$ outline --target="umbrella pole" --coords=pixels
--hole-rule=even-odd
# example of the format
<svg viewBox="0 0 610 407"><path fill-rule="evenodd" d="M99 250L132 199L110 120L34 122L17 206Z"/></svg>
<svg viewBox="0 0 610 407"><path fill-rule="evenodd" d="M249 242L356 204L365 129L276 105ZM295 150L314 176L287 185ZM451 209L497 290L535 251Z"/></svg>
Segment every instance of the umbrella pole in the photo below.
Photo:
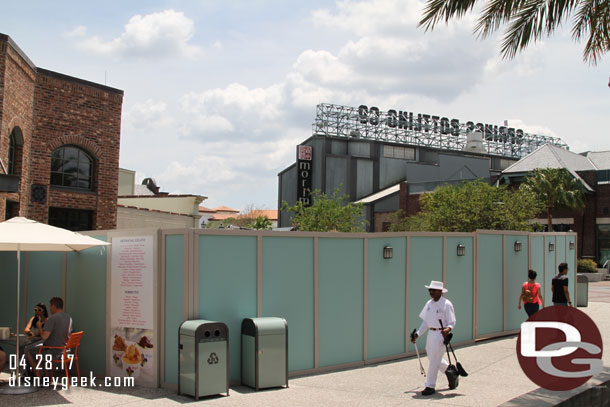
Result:
<svg viewBox="0 0 610 407"><path fill-rule="evenodd" d="M20 270L21 272L20 265L20 250L18 245L17 256L17 291L16 295L17 301L16 307L17 311L16 326L16 368L15 372L16 380L19 381L19 375L20 353L20 330L19 326L20 314Z"/></svg>
<svg viewBox="0 0 610 407"><path fill-rule="evenodd" d="M17 305L16 334L16 365L14 374L15 376L15 380L11 386L10 379L8 387L7 385L0 386L0 394L9 395L15 395L31 393L38 391L38 389L31 382L29 386L25 386L19 379L19 368L20 344L19 327L20 305L20 249L18 244L17 257Z"/></svg>

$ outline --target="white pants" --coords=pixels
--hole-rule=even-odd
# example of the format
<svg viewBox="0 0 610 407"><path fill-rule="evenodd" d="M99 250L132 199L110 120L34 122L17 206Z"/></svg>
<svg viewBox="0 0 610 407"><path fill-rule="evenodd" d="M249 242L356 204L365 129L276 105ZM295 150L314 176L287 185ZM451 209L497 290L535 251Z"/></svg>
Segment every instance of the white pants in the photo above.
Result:
<svg viewBox="0 0 610 407"><path fill-rule="evenodd" d="M427 337L426 348L427 354L429 361L429 365L427 374L426 387L435 388L438 371L445 372L449 364L443 357L445 351L444 340L441 331L434 331L430 330Z"/></svg>

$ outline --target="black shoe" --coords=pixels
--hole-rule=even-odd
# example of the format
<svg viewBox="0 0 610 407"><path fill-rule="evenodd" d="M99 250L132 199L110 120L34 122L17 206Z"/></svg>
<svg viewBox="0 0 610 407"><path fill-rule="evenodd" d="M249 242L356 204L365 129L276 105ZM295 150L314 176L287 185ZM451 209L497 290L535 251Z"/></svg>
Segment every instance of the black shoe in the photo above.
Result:
<svg viewBox="0 0 610 407"><path fill-rule="evenodd" d="M426 396L431 395L435 393L435 389L434 388L426 387L421 393L422 396Z"/></svg>

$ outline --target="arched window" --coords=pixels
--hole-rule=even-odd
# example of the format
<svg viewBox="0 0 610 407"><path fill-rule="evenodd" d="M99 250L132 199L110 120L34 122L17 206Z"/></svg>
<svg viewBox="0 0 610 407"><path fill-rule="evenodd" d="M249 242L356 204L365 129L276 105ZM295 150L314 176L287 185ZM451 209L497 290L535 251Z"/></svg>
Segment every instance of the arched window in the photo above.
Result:
<svg viewBox="0 0 610 407"><path fill-rule="evenodd" d="M16 144L16 140L15 135L13 130L10 135L9 142L8 165L8 174L12 174L11 175L15 174L16 150L17 145Z"/></svg>
<svg viewBox="0 0 610 407"><path fill-rule="evenodd" d="M55 185L81 189L92 190L93 186L92 178L93 174L93 160L90 155L83 150L75 146L67 145L53 150L51 164L51 185Z"/></svg>

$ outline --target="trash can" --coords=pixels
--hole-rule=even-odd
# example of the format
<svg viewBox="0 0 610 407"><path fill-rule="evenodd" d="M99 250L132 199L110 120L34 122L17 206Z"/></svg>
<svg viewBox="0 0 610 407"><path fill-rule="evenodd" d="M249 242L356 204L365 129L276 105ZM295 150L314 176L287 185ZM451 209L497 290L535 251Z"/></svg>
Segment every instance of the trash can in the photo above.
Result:
<svg viewBox="0 0 610 407"><path fill-rule="evenodd" d="M282 318L268 317L261 318L247 318L242 321L242 344L241 348L242 362L242 383L257 390L264 388L288 386L288 331L286 320Z"/></svg>
<svg viewBox="0 0 610 407"><path fill-rule="evenodd" d="M216 395L224 392L229 395L229 336L228 328L224 323L204 320L190 320L182 323L179 329L179 379L178 394L184 394L192 396L197 400L203 396Z"/></svg>
<svg viewBox="0 0 610 407"><path fill-rule="evenodd" d="M587 276L578 274L577 277L577 307L588 307L588 280Z"/></svg>

